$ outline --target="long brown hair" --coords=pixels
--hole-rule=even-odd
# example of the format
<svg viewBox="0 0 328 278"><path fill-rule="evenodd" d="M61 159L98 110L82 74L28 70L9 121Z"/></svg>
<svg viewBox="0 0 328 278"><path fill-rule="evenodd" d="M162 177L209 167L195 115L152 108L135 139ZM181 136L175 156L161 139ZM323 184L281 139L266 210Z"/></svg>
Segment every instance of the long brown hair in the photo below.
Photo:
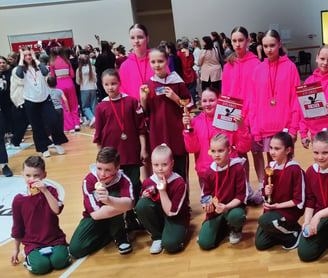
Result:
<svg viewBox="0 0 328 278"><path fill-rule="evenodd" d="M82 82L83 81L82 68L84 66L88 66L89 68L89 78L88 78L91 83L95 78L93 72L92 66L89 58L88 55L84 54L83 54L79 56L79 60L77 74L78 72L79 78Z"/></svg>

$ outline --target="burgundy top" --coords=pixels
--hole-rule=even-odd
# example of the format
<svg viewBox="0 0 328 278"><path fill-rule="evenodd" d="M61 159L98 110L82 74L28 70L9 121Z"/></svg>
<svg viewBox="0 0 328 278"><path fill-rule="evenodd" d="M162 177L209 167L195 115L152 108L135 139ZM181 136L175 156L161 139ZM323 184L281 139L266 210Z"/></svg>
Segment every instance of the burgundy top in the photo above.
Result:
<svg viewBox="0 0 328 278"><path fill-rule="evenodd" d="M59 245L67 245L64 232L60 229L58 216L52 211L45 197L42 193L30 196L19 194L14 198L12 206L13 216L13 224L11 236L16 239L20 239L25 246L24 249L26 256L35 248ZM57 190L53 187L47 185L47 188L52 195L56 198L60 207L60 213L63 208L63 204L58 198Z"/></svg>
<svg viewBox="0 0 328 278"><path fill-rule="evenodd" d="M210 166L207 171L204 180L204 186L202 192L202 197L210 195L213 197L216 196L220 203L226 204L234 199L238 199L242 202L241 207L244 207L247 198L246 183L246 177L245 170L243 164L243 159L239 158L231 158L230 161L230 165L225 165L227 166L220 168L214 161ZM212 213L207 213L206 216L205 221L219 215L215 212ZM216 192L216 181L217 183L217 195Z"/></svg>
<svg viewBox="0 0 328 278"><path fill-rule="evenodd" d="M272 203L279 203L291 200L293 200L296 206L290 208L276 209L276 211L286 218L288 224L295 224L298 220L303 214L304 210L305 196L305 182L304 173L300 166L295 161L291 160L286 165L284 170L284 165L276 165L275 161L270 161L270 167L275 169L271 179L273 186ZM268 184L268 178L266 174L264 180L264 185ZM264 197L264 188L263 186L262 191Z"/></svg>
<svg viewBox="0 0 328 278"><path fill-rule="evenodd" d="M127 137L126 141L121 139L122 133L118 117L122 125L123 122L121 100L120 96L111 100L117 114L117 117L110 102L107 96L102 102L97 105L95 113L96 120L95 123L95 133L93 142L98 144L102 147L111 146L116 148L120 154L121 165L141 165L140 156L140 152L141 148L139 139L139 135L147 133L142 109L137 100L134 98L125 94L121 94L122 98L124 114L124 132Z"/></svg>
<svg viewBox="0 0 328 278"><path fill-rule="evenodd" d="M187 185L183 178L176 173L173 172L167 180L167 186L166 191L168 196L172 203L172 205L168 217L187 227L189 226L190 218L189 208L188 201L186 197L187 191ZM150 188L154 188L156 193L159 194L156 187L159 180L156 174L153 174L152 176L144 180L141 192L141 197L144 190ZM159 198L156 202L160 203L161 201Z"/></svg>
<svg viewBox="0 0 328 278"><path fill-rule="evenodd" d="M95 194L95 183L99 181L95 173L95 164L93 168L91 173L89 173L83 181L82 187L84 207L83 218L91 217L89 214L99 209L103 204L96 199ZM119 170L116 175L110 182L106 187L109 193L115 192L116 197L127 197L134 200L133 193L133 187L131 182L129 178L124 174L122 170Z"/></svg>
<svg viewBox="0 0 328 278"><path fill-rule="evenodd" d="M159 82L159 81L148 80L146 83L150 90L150 94L147 100L147 110L146 114L149 118L149 132L150 146L152 151L157 146L163 143L167 144L171 149L174 155L185 155L186 152L184 144L183 131L184 127L182 121L183 108L176 103L159 92L156 93L160 87L169 87L182 99L191 99L190 93L180 77L181 82L172 84ZM169 76L172 75L178 75L174 72L167 76L167 80L170 80Z"/></svg>
<svg viewBox="0 0 328 278"><path fill-rule="evenodd" d="M318 164L314 164L307 169L305 179L306 177L306 207L313 208L315 215L319 211L326 208L325 203L328 203L328 198L327 194L328 190L328 169L324 170L320 169L320 173L318 173L319 168ZM320 174L320 180L318 179ZM321 189L321 184L322 186L322 192Z"/></svg>

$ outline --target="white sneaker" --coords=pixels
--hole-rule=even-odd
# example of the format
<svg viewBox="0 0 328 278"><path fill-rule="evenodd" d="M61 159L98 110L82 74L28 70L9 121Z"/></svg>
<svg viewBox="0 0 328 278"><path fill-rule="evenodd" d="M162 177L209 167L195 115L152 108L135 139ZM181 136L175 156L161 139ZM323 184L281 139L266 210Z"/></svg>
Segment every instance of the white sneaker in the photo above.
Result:
<svg viewBox="0 0 328 278"><path fill-rule="evenodd" d="M229 235L229 240L231 244L236 244L240 242L242 237L242 233L241 232L237 232L231 231Z"/></svg>
<svg viewBox="0 0 328 278"><path fill-rule="evenodd" d="M153 254L157 254L161 252L162 250L162 241L160 240L154 240L150 249L150 253Z"/></svg>
<svg viewBox="0 0 328 278"><path fill-rule="evenodd" d="M42 155L44 158L50 157L50 153L48 149L47 151L43 152Z"/></svg>
<svg viewBox="0 0 328 278"><path fill-rule="evenodd" d="M94 117L90 120L89 127L94 127L95 121L95 117Z"/></svg>
<svg viewBox="0 0 328 278"><path fill-rule="evenodd" d="M59 145L54 145L54 149L55 148L57 153L61 155L64 154L65 154L65 150Z"/></svg>

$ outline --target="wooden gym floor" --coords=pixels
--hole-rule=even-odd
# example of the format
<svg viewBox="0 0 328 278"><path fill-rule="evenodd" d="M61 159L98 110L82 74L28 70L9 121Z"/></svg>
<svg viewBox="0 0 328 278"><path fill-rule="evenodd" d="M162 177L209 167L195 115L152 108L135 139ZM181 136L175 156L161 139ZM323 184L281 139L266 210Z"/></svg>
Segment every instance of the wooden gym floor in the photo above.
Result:
<svg viewBox="0 0 328 278"><path fill-rule="evenodd" d="M165 253L153 255L149 253L151 242L149 235L142 230L130 235L133 239L133 252L126 255L120 255L112 242L103 249L81 261L74 261L72 267L59 271L54 271L46 277L76 277L80 278L99 277L132 277L137 278L156 277L186 277L190 278L211 277L315 277L328 277L328 255L326 254L318 261L311 263L300 262L296 250L286 251L279 246L263 252L257 251L254 245L254 236L257 226L257 220L262 211L262 207L248 207L247 214L247 221L243 230L243 239L239 244L232 246L227 239L216 249L209 251L200 250L196 240L204 215L199 202L200 190L194 169L193 156L191 156L190 175L190 196L192 211L192 215L189 239L183 252L172 255ZM89 171L89 165L95 161L97 150L92 141L93 130L84 127L80 133L68 134L69 142L65 145L66 155L54 155L46 159L48 178L61 184L65 190L64 210L60 216L60 225L66 234L69 241L82 216L83 209L81 187L82 180ZM12 241L0 248L0 277L33 277L21 264L14 267L10 264L10 259L14 245ZM9 164L15 175L20 175L22 162L28 155L35 155L35 150L33 146L20 152L9 159ZM295 160L299 162L305 171L312 162L311 151L302 148L299 141L296 143ZM258 186L251 161L251 182L254 187ZM30 137L25 141L30 142Z"/></svg>

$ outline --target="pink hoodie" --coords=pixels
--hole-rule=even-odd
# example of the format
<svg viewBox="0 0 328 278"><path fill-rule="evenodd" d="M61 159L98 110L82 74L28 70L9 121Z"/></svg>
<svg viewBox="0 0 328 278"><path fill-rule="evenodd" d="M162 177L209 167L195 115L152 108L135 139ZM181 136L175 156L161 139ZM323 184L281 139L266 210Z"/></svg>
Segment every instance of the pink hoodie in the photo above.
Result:
<svg viewBox="0 0 328 278"><path fill-rule="evenodd" d="M295 64L285 55L279 58L276 62L270 63L267 58L260 64L255 69L252 79L253 86L252 91L252 96L250 100L250 114L251 132L254 137L255 141L259 141L266 137L272 136L286 128L288 128L290 134L296 135L298 130L299 122L299 108L295 87L300 85L300 78ZM274 105L269 104L273 98L272 93L272 87L274 91L274 99L277 103Z"/></svg>
<svg viewBox="0 0 328 278"><path fill-rule="evenodd" d="M138 100L140 100L140 96L139 89L142 84L147 80L151 78L155 74L151 68L149 61L149 54L150 50L148 50L146 56L142 58L138 58L135 53L131 53L128 57L122 64L119 71L121 82L121 86L120 91L124 92L129 95L134 97Z"/></svg>
<svg viewBox="0 0 328 278"><path fill-rule="evenodd" d="M208 118L203 111L198 116L193 118L191 125L195 131L188 133L183 132L184 137L185 147L188 153L195 153L195 166L197 173L199 177L204 177L207 170L213 161L211 156L208 153L210 146L210 141L213 136L219 133L223 133L229 138L230 144L235 147L232 150L231 157L236 157L238 156L237 152L247 153L251 148L252 143L252 139L247 127L238 128L237 132L232 132L225 130L219 129L213 126L213 118Z"/></svg>
<svg viewBox="0 0 328 278"><path fill-rule="evenodd" d="M300 107L300 118L301 118L299 127L300 129L301 138L303 138L307 137L308 130L309 131L310 131L312 137L318 132L322 131L323 128L328 128L328 118L324 118L311 120L305 120L305 119ZM325 95L326 100L328 103L328 73L322 75L319 70L320 69L316 69L313 73L313 75L312 75L305 80L304 84L309 84L311 83L320 81Z"/></svg>
<svg viewBox="0 0 328 278"><path fill-rule="evenodd" d="M252 77L254 71L257 65L261 64L259 60L252 52L247 52L244 57L240 58L236 58L232 66L229 62L225 64L223 71L222 78L222 95L240 99L244 101L242 114L245 118L246 125L249 125L248 113L249 109L249 100L251 95Z"/></svg>

